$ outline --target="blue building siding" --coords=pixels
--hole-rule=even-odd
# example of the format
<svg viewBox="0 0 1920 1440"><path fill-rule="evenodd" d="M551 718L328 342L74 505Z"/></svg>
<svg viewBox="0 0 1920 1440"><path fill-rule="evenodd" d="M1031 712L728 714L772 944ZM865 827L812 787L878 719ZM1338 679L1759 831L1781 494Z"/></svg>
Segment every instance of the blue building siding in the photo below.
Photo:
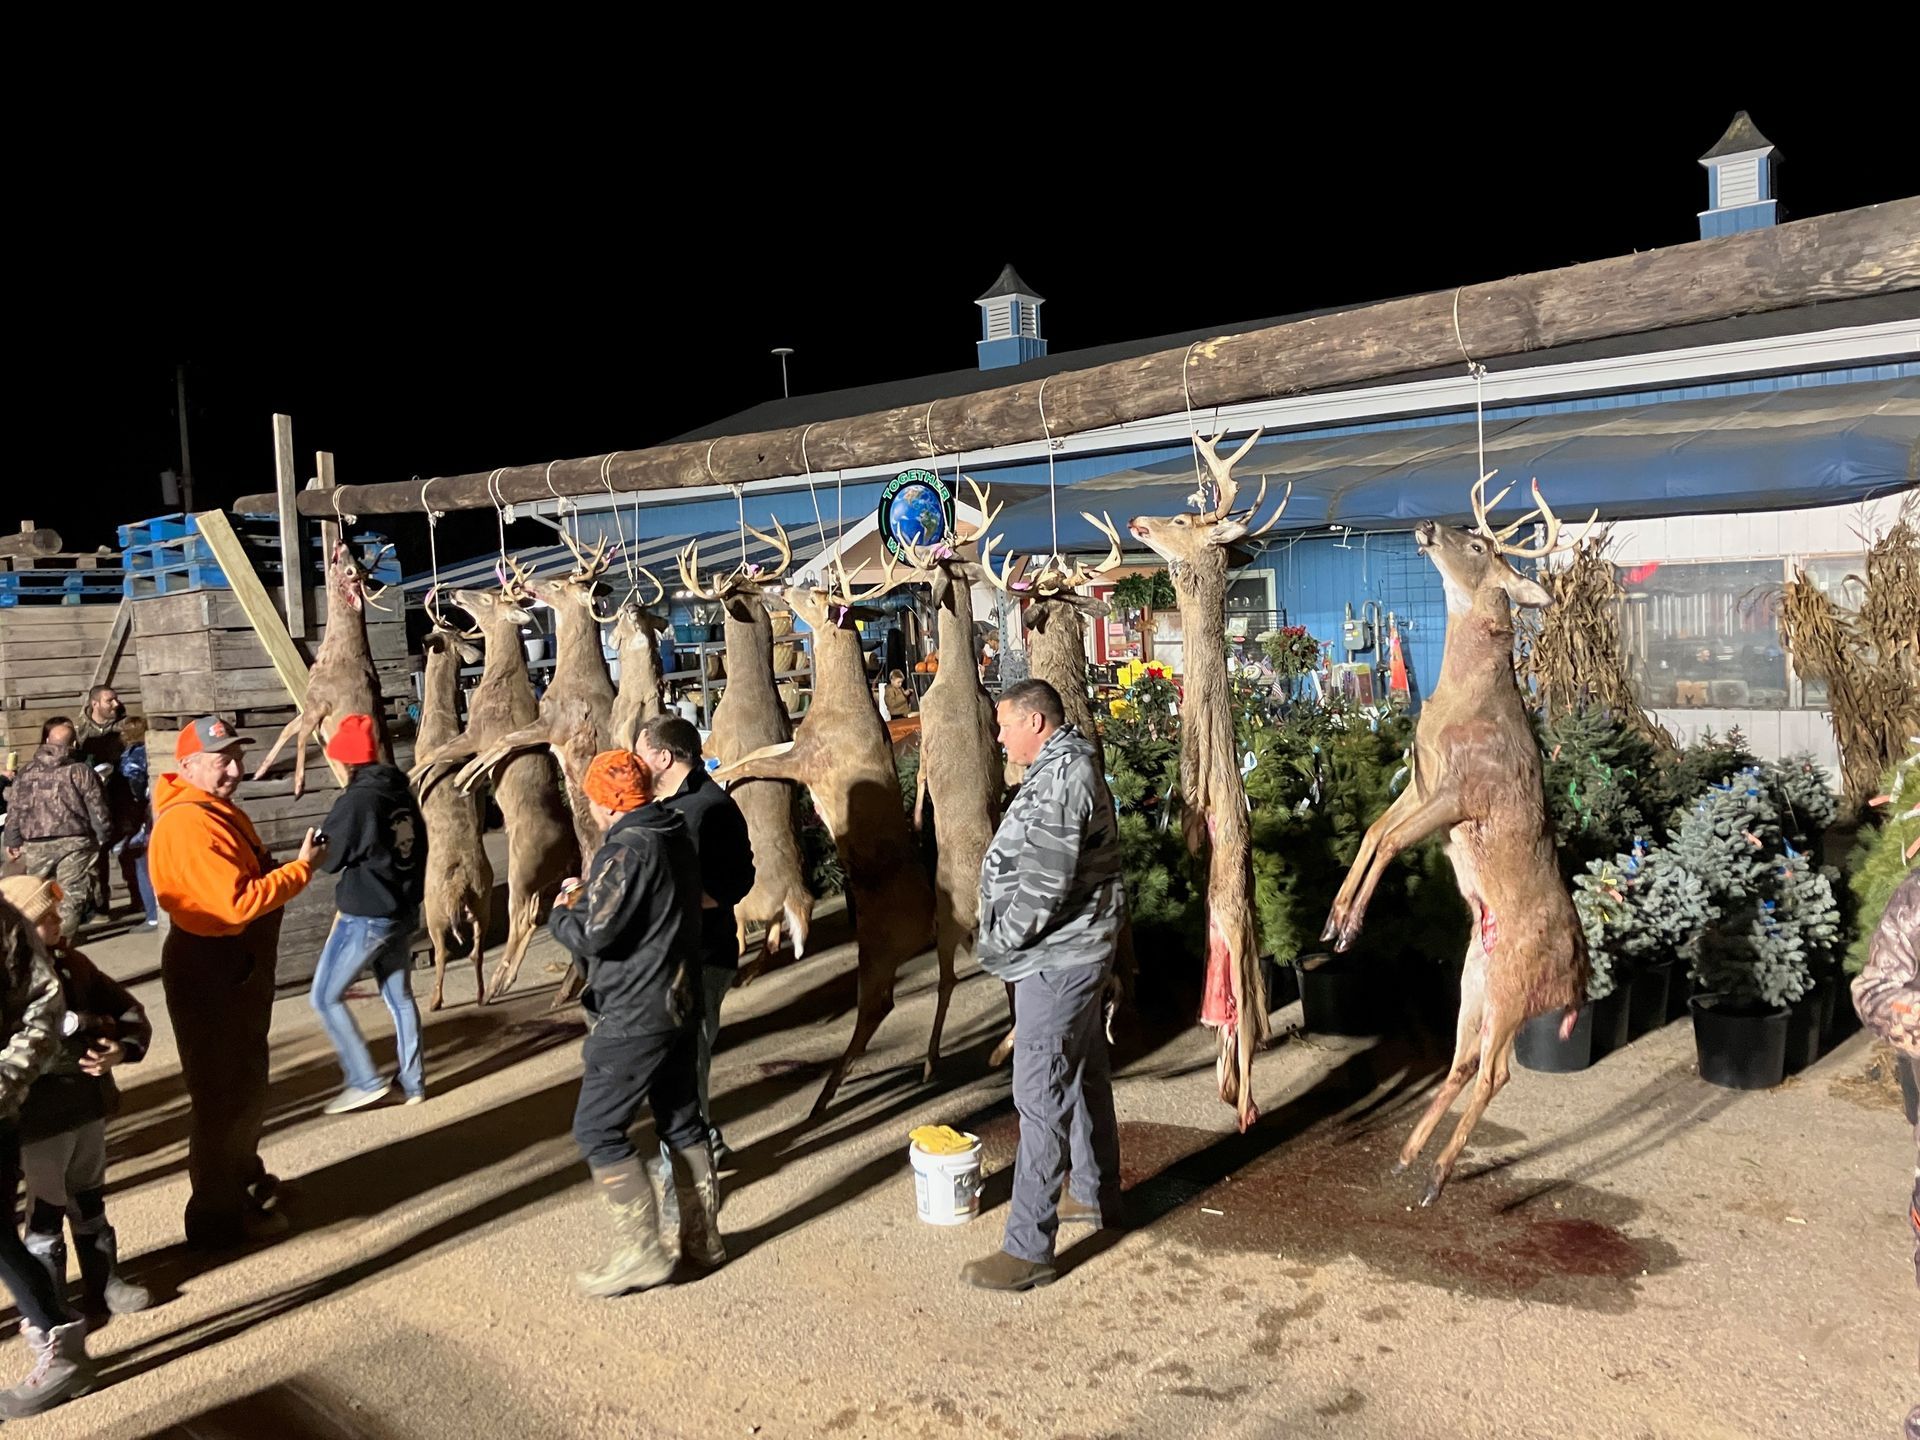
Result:
<svg viewBox="0 0 1920 1440"><path fill-rule="evenodd" d="M1768 228L1776 223L1776 201L1767 200L1726 210L1714 209L1700 214L1700 229L1702 238L1716 238L1758 228Z"/></svg>

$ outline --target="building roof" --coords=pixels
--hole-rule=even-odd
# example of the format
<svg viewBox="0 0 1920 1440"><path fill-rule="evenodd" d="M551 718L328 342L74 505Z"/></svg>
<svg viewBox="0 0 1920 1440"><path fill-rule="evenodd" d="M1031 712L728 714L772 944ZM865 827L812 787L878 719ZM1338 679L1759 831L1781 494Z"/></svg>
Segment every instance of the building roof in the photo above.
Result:
<svg viewBox="0 0 1920 1440"><path fill-rule="evenodd" d="M993 286L978 298L976 304L1004 296L1017 294L1028 296L1037 301L1045 299L1023 281L1009 261L1005 266Z"/></svg>
<svg viewBox="0 0 1920 1440"><path fill-rule="evenodd" d="M964 369L764 402L675 437L666 443L687 443L808 425L961 396L1184 347L1190 343L1368 307L1336 307L1056 353L993 370ZM1907 293L1861 297L1526 352L1487 361L1490 371L1505 372L1750 340L1913 318L1914 295ZM1458 365L1373 379L1360 385L1327 387L1326 393L1407 383L1459 374Z"/></svg>
<svg viewBox="0 0 1920 1440"><path fill-rule="evenodd" d="M1739 110L1718 142L1700 158L1700 163L1706 164L1723 156L1758 151L1771 151L1775 147L1758 130L1745 110Z"/></svg>

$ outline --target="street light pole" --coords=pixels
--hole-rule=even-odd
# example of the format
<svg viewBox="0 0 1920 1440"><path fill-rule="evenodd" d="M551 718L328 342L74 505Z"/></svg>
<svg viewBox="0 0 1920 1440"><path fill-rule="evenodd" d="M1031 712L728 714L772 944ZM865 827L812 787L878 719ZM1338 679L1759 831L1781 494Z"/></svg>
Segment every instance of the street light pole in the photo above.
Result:
<svg viewBox="0 0 1920 1440"><path fill-rule="evenodd" d="M782 378L783 399L791 397L788 384L787 357L795 352L793 348L783 346L774 348L771 353L780 358Z"/></svg>

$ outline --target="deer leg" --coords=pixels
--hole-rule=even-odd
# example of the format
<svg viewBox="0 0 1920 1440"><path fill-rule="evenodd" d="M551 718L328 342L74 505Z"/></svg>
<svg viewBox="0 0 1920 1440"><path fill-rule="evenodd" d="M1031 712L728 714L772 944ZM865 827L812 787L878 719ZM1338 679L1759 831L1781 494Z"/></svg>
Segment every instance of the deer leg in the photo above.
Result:
<svg viewBox="0 0 1920 1440"><path fill-rule="evenodd" d="M956 958L961 936L957 923L951 919L940 926L936 941L939 969L937 1002L923 1074L923 1083L931 1081L939 1062L940 1042L952 992L956 983Z"/></svg>
<svg viewBox="0 0 1920 1440"><path fill-rule="evenodd" d="M893 1007L893 982L897 961L885 963L886 974L883 979L879 972L881 966L862 957L859 977L860 989L855 1028L847 1049L833 1067L809 1115L809 1121L816 1119L824 1112L844 1078L853 1061L863 1054L879 1026Z"/></svg>
<svg viewBox="0 0 1920 1440"><path fill-rule="evenodd" d="M304 748L305 734L301 727L308 722L304 712L290 720L276 738L273 744L259 764L252 778L257 781L263 778L282 751L297 732L301 733L301 743Z"/></svg>
<svg viewBox="0 0 1920 1440"><path fill-rule="evenodd" d="M912 828L917 834L923 830L923 810L927 787L925 757L923 752L921 759L922 763L917 767L916 794L912 815Z"/></svg>
<svg viewBox="0 0 1920 1440"><path fill-rule="evenodd" d="M774 779L801 782L800 767L788 758L798 742L788 741L759 748L742 757L731 765L722 767L713 776L719 783L729 787L736 782L754 779Z"/></svg>
<svg viewBox="0 0 1920 1440"><path fill-rule="evenodd" d="M444 983L450 938L448 925L436 923L430 918L429 923L429 932L432 948L435 981L433 990L426 1007L429 1012L439 1011L444 1002Z"/></svg>
<svg viewBox="0 0 1920 1440"><path fill-rule="evenodd" d="M1014 986L1009 982L1005 987L1009 1006L1010 1020L1008 1032L989 1057L990 1067L997 1067L1005 1063L1011 1054L1016 1042L1016 1026L1014 1018Z"/></svg>
<svg viewBox="0 0 1920 1440"><path fill-rule="evenodd" d="M430 772L439 767L470 757L478 752L478 745L469 735L463 734L446 742L424 755L416 755L415 763L408 773L409 782L417 788Z"/></svg>
<svg viewBox="0 0 1920 1440"><path fill-rule="evenodd" d="M472 933L471 956L475 974L476 996L476 1006L484 1006L487 1002L484 981L485 922L470 904L466 910ZM482 907L487 902L483 898Z"/></svg>
<svg viewBox="0 0 1920 1440"><path fill-rule="evenodd" d="M1439 1198L1473 1130L1493 1098L1507 1082L1516 1036L1521 1022L1516 1012L1490 1010L1483 1021L1480 1071L1467 1107L1446 1146L1437 1158L1430 1183L1421 1201L1422 1206L1431 1205Z"/></svg>
<svg viewBox="0 0 1920 1440"><path fill-rule="evenodd" d="M1456 1044L1449 1070L1435 1096L1406 1141L1393 1168L1393 1174L1401 1174L1414 1162L1449 1109L1479 1068L1481 1061L1485 958L1476 935L1470 945L1462 976L1461 1003L1456 1025Z"/></svg>
<svg viewBox="0 0 1920 1440"><path fill-rule="evenodd" d="M540 903L538 891L525 895L511 896L509 902L509 930L505 952L491 982L482 993L483 1003L497 999L513 985L532 939Z"/></svg>
<svg viewBox="0 0 1920 1440"><path fill-rule="evenodd" d="M552 745L546 725L537 723L513 732L497 740L465 765L455 777L455 783L462 791L469 791L478 780L516 750Z"/></svg>
<svg viewBox="0 0 1920 1440"><path fill-rule="evenodd" d="M806 944L809 936L813 897L801 887L783 905L783 912L786 922L793 954L796 960L804 958ZM773 927L776 933L780 924L777 919Z"/></svg>
<svg viewBox="0 0 1920 1440"><path fill-rule="evenodd" d="M1332 908L1321 940L1334 939L1337 953L1347 950L1359 933L1370 899L1388 865L1401 851L1463 819L1457 800L1451 794L1438 794L1402 809L1398 800L1370 830Z"/></svg>

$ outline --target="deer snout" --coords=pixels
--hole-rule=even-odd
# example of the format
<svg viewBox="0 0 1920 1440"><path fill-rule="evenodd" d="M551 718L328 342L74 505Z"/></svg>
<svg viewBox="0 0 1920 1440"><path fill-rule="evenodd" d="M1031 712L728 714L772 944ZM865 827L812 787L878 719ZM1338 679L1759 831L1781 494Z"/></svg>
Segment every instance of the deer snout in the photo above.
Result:
<svg viewBox="0 0 1920 1440"><path fill-rule="evenodd" d="M1414 529L1417 548L1423 551L1433 544L1438 534L1438 525L1433 520L1424 520L1417 523Z"/></svg>
<svg viewBox="0 0 1920 1440"><path fill-rule="evenodd" d="M1136 538L1144 541L1148 539L1150 532L1146 517L1134 517L1128 523L1127 530Z"/></svg>

